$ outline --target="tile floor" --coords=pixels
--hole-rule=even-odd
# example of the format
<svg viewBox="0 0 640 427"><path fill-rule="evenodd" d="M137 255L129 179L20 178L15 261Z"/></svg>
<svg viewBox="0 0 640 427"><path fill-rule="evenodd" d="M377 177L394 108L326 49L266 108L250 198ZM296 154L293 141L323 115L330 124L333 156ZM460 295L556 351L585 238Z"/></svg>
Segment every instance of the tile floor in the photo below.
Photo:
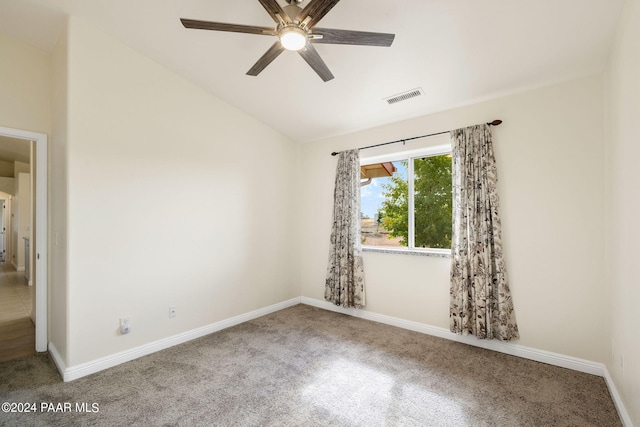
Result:
<svg viewBox="0 0 640 427"><path fill-rule="evenodd" d="M0 322L15 320L26 317L30 317L32 309L33 294L34 286L28 286L23 272L18 272L9 262L0 262Z"/></svg>
<svg viewBox="0 0 640 427"><path fill-rule="evenodd" d="M10 263L0 262L0 362L6 361L25 356L35 353L35 328L31 316L34 286L28 286L23 272L17 272Z"/></svg>

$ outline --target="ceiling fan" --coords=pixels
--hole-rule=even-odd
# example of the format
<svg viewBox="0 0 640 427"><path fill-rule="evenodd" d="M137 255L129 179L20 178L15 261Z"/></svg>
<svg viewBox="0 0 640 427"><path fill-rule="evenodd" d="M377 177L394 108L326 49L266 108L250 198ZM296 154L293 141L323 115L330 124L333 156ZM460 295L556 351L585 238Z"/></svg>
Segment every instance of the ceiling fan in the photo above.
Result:
<svg viewBox="0 0 640 427"><path fill-rule="evenodd" d="M276 0L258 0L276 23L276 28L195 20L180 18L184 28L255 34L260 35L274 36L279 38L251 68L246 74L256 76L262 71L277 57L285 50L297 51L301 56L325 82L335 78L314 47L312 43L357 45L378 46L389 47L394 40L395 34L333 29L314 27L340 0L312 0L304 9L297 5L303 0L285 0L290 4L282 8Z"/></svg>

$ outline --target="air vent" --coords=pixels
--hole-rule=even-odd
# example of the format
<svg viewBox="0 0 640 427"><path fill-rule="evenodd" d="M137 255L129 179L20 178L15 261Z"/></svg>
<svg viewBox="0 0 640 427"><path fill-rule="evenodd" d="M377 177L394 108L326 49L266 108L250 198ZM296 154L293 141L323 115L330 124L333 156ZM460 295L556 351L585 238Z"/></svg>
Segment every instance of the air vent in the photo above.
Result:
<svg viewBox="0 0 640 427"><path fill-rule="evenodd" d="M421 88L417 88L389 97L383 99L390 105L416 97L420 96L425 94Z"/></svg>

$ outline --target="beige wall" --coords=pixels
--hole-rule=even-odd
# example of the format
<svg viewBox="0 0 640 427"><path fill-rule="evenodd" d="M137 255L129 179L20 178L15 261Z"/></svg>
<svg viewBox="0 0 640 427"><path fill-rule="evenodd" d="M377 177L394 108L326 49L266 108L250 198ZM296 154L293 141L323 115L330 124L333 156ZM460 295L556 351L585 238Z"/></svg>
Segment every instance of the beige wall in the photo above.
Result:
<svg viewBox="0 0 640 427"><path fill-rule="evenodd" d="M332 151L378 143L500 119L505 120L501 126L494 128L495 151L498 165L505 253L521 337L521 345L594 361L604 361L606 336L602 301L604 296L603 169L603 93L601 76L594 76L390 125L330 139L302 147L301 168L304 178L301 191L300 236L302 295L322 300L331 220L333 186L336 158L329 155ZM365 253L367 310L448 329L449 259L414 256ZM362 156L371 155L371 151L362 151Z"/></svg>
<svg viewBox="0 0 640 427"><path fill-rule="evenodd" d="M14 162L0 160L0 177L14 177Z"/></svg>
<svg viewBox="0 0 640 427"><path fill-rule="evenodd" d="M76 18L70 18L68 56L67 223L68 345L66 363L72 366L207 325L298 296L299 286L291 276L293 231L289 225L293 217L296 147L290 140ZM117 334L120 316L132 318L132 332L125 336ZM168 318L169 306L177 306L177 318Z"/></svg>
<svg viewBox="0 0 640 427"><path fill-rule="evenodd" d="M609 306L611 335L611 352L607 365L634 425L640 425L640 343L636 318L637 304L640 299L640 280L638 276L640 229L638 222L640 207L640 193L638 186L640 175L638 164L640 157L640 133L638 123L640 116L640 28L640 0L628 0L623 11L621 24L614 47L607 75L608 103L607 188L607 282L610 289Z"/></svg>
<svg viewBox="0 0 640 427"><path fill-rule="evenodd" d="M48 317L48 339L53 344L63 360L67 363L68 357L68 317L69 311L67 273L67 175L68 104L67 100L68 92L68 32L65 26L51 55L52 71L52 132L48 149L49 175L48 179L49 211L48 226L49 240L48 244L49 262L48 293L49 298Z"/></svg>
<svg viewBox="0 0 640 427"><path fill-rule="evenodd" d="M11 195L15 195L16 189L15 178L11 177L12 178L6 177L0 177L0 191L7 193Z"/></svg>
<svg viewBox="0 0 640 427"><path fill-rule="evenodd" d="M12 223L14 235L13 239L12 250L14 254L14 260L16 268L20 271L24 271L25 267L25 243L24 238L31 238L31 177L29 173L20 172L16 174L16 184L17 188L16 195L12 204L14 211L14 215Z"/></svg>
<svg viewBox="0 0 640 427"><path fill-rule="evenodd" d="M51 67L49 54L22 42L0 33L0 57L3 61L0 70L0 126L48 134L50 130L51 104L50 100L51 86Z"/></svg>
<svg viewBox="0 0 640 427"><path fill-rule="evenodd" d="M17 161L14 164L14 172L16 189L15 190L15 199L12 205L14 210L14 217L12 223L14 232L12 245L13 259L15 267L22 272L25 267L25 245L24 238L31 238L31 206L32 200L31 196L32 190L31 185L30 164Z"/></svg>
<svg viewBox="0 0 640 427"><path fill-rule="evenodd" d="M14 170L14 175L16 178L19 173L30 173L30 165L31 164L18 161L14 161L16 162L13 162Z"/></svg>

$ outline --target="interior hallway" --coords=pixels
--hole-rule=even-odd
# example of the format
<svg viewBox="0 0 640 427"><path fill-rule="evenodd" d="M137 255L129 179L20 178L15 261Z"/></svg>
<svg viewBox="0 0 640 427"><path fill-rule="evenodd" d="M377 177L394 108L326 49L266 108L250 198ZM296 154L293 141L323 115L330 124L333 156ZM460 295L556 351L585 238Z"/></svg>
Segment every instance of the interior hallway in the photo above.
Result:
<svg viewBox="0 0 640 427"><path fill-rule="evenodd" d="M35 354L35 327L31 319L34 286L28 286L23 272L19 272L8 262L0 262L0 362L18 358L26 355Z"/></svg>

